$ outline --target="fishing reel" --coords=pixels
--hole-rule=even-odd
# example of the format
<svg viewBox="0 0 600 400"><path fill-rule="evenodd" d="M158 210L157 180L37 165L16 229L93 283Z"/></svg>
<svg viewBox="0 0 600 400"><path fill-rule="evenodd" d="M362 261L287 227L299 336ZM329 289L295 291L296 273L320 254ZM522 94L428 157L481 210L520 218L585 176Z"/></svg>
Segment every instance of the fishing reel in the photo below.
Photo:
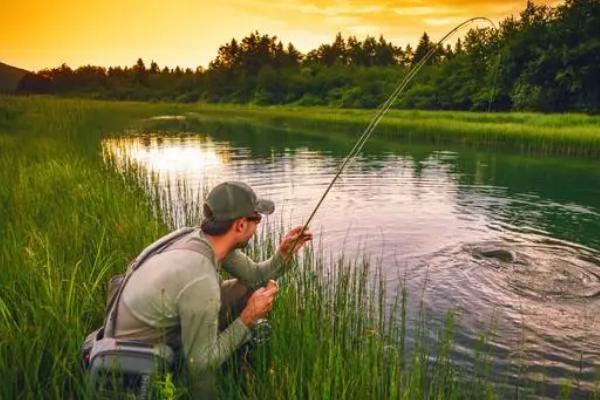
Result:
<svg viewBox="0 0 600 400"><path fill-rule="evenodd" d="M252 347L256 348L259 345L263 344L267 342L271 339L272 332L272 328L270 322L265 318L261 318L256 321L254 326L251 331L251 339ZM269 281L265 281L261 282L254 287L254 291L255 290L261 287L269 287Z"/></svg>
<svg viewBox="0 0 600 400"><path fill-rule="evenodd" d="M256 323L252 329L252 341L255 345L259 345L263 344L267 342L271 339L272 333L272 328L270 322L265 318L260 318Z"/></svg>

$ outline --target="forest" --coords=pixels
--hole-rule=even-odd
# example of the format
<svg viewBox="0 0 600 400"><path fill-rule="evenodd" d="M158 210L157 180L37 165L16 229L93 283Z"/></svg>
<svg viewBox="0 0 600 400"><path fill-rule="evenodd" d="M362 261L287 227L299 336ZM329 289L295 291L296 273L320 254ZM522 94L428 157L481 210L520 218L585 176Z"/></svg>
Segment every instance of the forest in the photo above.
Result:
<svg viewBox="0 0 600 400"><path fill-rule="evenodd" d="M501 21L498 28L474 28L452 43L439 44L425 32L414 47L397 45L383 38L368 36L361 40L354 36L344 37L338 33L333 41L303 54L292 43L284 44L276 36L254 32L239 40L232 39L220 47L217 54L206 68L161 68L156 62L139 59L132 67L108 67L86 65L74 69L65 64L25 75L19 83L18 93L48 93L58 95L107 99L158 101L233 103L265 105L277 104L316 105L345 108L374 108L383 102L406 73L434 47L435 54L394 107L412 109L522 111L599 113L600 106L600 0L568 0L563 4L553 7L528 2L520 14Z"/></svg>

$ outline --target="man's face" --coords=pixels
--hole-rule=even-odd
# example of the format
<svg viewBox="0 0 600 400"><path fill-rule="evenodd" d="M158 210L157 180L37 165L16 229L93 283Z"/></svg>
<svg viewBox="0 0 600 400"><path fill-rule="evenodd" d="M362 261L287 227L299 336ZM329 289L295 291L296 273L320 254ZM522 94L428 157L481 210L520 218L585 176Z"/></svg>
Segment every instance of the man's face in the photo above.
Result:
<svg viewBox="0 0 600 400"><path fill-rule="evenodd" d="M262 217L258 213L251 217L244 217L240 224L239 238L237 248L244 248L248 246L250 240L255 233Z"/></svg>

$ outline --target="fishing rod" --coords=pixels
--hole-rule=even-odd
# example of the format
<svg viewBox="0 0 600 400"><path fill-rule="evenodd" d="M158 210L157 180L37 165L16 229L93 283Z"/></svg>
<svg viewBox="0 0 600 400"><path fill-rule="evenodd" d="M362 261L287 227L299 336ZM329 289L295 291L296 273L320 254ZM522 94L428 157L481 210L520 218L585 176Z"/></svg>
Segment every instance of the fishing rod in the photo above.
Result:
<svg viewBox="0 0 600 400"><path fill-rule="evenodd" d="M463 22L450 31L430 49L422 59L410 69L406 76L400 81L396 88L388 98L378 107L374 116L343 161L337 170L333 178L325 190L291 246L291 254L293 254L296 247L329 192L348 164L356 157L370 137L381 120L396 100L420 70L435 53L438 49L440 45L462 28L474 22L479 20L487 22L496 30L497 28L494 22L485 17L474 17ZM269 340L271 333L271 328L267 319L261 319L257 324L253 334L257 343L261 343ZM494 87L491 92L488 109L490 112L494 91ZM498 60L494 74L493 85L495 85L499 62ZM292 257L292 262L296 264L296 259ZM265 282L258 285L263 287Z"/></svg>
<svg viewBox="0 0 600 400"><path fill-rule="evenodd" d="M292 246L292 252L298 242L321 206L327 195L346 167L358 154L362 149L370 137L381 120L404 90L421 69L438 50L441 44L451 37L458 31L464 27L476 21L481 21L488 22L497 31L496 23L486 17L475 17L467 20L458 25L450 31L435 44L417 64L412 67L404 78L399 83L396 88L388 98L378 107L374 116L343 161L329 184L318 201L316 205L301 229L299 234ZM494 87L491 92L488 109L490 111L494 93ZM497 63L494 74L494 86L499 63Z"/></svg>

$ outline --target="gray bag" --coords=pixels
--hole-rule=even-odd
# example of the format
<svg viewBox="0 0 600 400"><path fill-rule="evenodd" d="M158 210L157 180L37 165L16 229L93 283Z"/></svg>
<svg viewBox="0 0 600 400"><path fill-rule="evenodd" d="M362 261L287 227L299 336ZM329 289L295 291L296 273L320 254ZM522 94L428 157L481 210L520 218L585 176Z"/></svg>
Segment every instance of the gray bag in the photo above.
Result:
<svg viewBox="0 0 600 400"><path fill-rule="evenodd" d="M148 259L154 255L168 250L183 249L195 251L208 257L212 257L212 250L205 242L189 237L195 228L184 227L165 235L143 250L130 264L125 275L115 276L110 280L107 307L107 317L103 326L87 336L83 344L81 354L84 365L90 372L90 381L92 389L98 394L104 394L110 397L116 392L128 391L133 394L139 399L147 398L150 383L155 376L166 371L173 371L175 364L175 355L172 349L166 344L151 344L134 341L114 339L118 309L118 304L125 286L133 273Z"/></svg>

